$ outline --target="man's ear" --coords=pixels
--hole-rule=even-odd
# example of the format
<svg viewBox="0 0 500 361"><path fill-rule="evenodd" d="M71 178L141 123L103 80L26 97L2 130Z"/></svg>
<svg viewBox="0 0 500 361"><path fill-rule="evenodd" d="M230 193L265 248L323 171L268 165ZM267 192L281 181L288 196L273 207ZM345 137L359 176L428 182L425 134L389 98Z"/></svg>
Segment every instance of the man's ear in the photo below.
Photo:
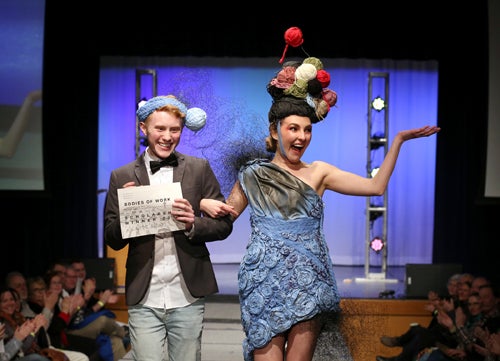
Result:
<svg viewBox="0 0 500 361"><path fill-rule="evenodd" d="M145 123L144 122L140 122L139 125L139 126L141 130L145 137L146 135L147 137L147 128Z"/></svg>

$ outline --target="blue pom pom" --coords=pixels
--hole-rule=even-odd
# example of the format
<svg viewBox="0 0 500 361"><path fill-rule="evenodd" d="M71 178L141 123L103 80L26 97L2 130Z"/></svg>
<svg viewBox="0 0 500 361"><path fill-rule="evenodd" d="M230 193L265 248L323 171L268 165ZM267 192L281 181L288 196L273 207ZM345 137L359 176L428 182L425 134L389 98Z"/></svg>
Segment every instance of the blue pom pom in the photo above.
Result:
<svg viewBox="0 0 500 361"><path fill-rule="evenodd" d="M205 126L206 122L207 115L205 111L200 108L193 107L195 108L189 108L186 115L186 119L185 126L189 129L193 131L197 131L201 129Z"/></svg>

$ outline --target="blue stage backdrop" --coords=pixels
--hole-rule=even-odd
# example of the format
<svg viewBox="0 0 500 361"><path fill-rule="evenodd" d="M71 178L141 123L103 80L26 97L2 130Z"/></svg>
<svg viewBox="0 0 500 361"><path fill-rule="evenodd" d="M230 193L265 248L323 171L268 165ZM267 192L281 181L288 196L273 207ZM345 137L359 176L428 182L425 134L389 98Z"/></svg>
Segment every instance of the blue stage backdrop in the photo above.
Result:
<svg viewBox="0 0 500 361"><path fill-rule="evenodd" d="M157 77L159 95L174 94L191 107L200 107L207 112L207 124L201 131L184 130L179 151L208 159L222 185L223 193L227 196L236 177L238 155L243 150L264 155L264 139L268 132L267 114L271 101L265 86L281 68L277 58L143 57L102 57L100 69L99 116L99 147L98 238L100 253L105 253L102 237L104 200L111 170L135 159L136 121L136 70L155 70ZM398 131L421 126L437 124L438 63L433 61L347 59L321 59L332 80L329 88L338 92L338 103L330 112L325 120L314 126L312 142L304 157L304 161L322 160L365 177L367 166L368 78L370 72L387 72L389 76L389 143ZM404 265L408 263L431 263L433 239L436 136L406 143L403 147L388 189L388 265ZM334 265L363 265L365 261L365 197L356 197L327 192L324 196L326 207L324 227ZM244 212L236 222L233 232L227 240L209 243L213 261L217 263L238 263L242 258L250 232L248 212ZM140 95L148 98L153 95L150 77L145 76L141 82ZM370 265L380 264L382 255L370 251ZM374 117L375 130L383 120ZM374 96L383 94L383 87Z"/></svg>

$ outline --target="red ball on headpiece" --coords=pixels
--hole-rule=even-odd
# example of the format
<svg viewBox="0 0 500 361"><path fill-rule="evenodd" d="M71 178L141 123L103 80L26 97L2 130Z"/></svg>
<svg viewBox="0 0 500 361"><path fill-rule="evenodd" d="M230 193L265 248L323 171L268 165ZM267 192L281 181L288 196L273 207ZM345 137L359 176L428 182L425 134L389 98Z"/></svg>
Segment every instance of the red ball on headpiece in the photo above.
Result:
<svg viewBox="0 0 500 361"><path fill-rule="evenodd" d="M297 27L290 27L290 28L286 30L284 36L286 44L285 47L282 57L279 62L281 64L283 63L285 56L287 50L289 45L293 47L297 47L303 44L304 41L302 31Z"/></svg>
<svg viewBox="0 0 500 361"><path fill-rule="evenodd" d="M303 44L304 41L302 31L297 27L289 27L291 28L287 29L284 36L286 43L293 47L297 47Z"/></svg>
<svg viewBox="0 0 500 361"><path fill-rule="evenodd" d="M328 72L323 69L317 71L317 76L316 76L318 80L321 84L323 88L325 88L329 86L330 82L330 76Z"/></svg>

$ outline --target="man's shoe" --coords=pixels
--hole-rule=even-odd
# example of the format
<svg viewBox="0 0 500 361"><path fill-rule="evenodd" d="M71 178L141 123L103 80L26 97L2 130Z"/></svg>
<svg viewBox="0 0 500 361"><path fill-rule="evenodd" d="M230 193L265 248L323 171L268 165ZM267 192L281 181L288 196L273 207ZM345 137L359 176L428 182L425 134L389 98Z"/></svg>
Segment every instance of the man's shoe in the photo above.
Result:
<svg viewBox="0 0 500 361"><path fill-rule="evenodd" d="M382 336L380 339L381 343L386 346L389 347L394 347L399 346L398 338L396 337Z"/></svg>
<svg viewBox="0 0 500 361"><path fill-rule="evenodd" d="M390 357L376 356L376 361L392 361L396 359L395 357Z"/></svg>

